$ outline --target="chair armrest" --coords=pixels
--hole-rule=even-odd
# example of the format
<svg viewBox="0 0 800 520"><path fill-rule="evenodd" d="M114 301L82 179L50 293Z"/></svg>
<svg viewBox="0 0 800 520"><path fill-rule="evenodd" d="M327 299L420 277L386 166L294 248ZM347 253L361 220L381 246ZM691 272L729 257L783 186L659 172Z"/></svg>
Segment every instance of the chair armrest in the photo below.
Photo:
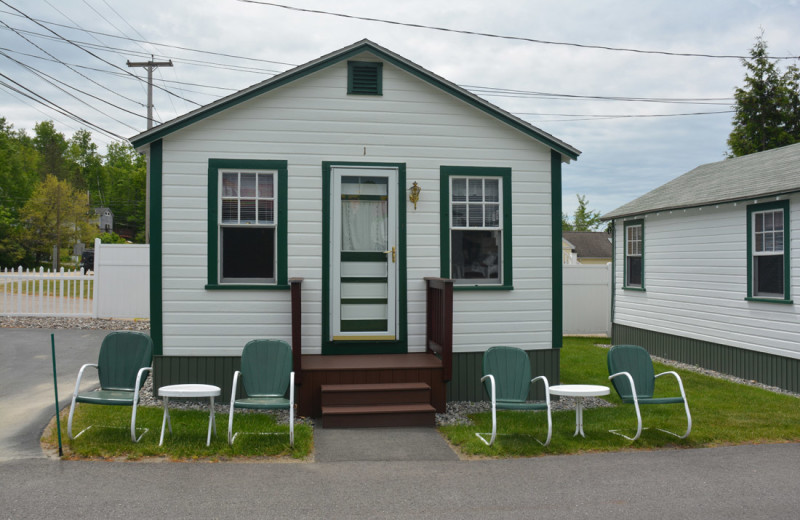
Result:
<svg viewBox="0 0 800 520"><path fill-rule="evenodd" d="M609 376L609 380L612 380L617 377L622 376L627 377L631 387L632 394L634 401L638 407L638 399L634 381L630 373L628 372L618 372L620 373L613 374Z"/></svg>
<svg viewBox="0 0 800 520"><path fill-rule="evenodd" d="M139 400L139 393L141 386L139 386L143 383L142 376L145 372L152 371L152 366L150 367L144 367L140 369L137 373L134 389L134 397L133 406L136 407Z"/></svg>
<svg viewBox="0 0 800 520"><path fill-rule="evenodd" d="M495 377L491 374L487 374L481 378L480 382L482 383L488 378L490 381L490 399L492 404L496 403L495 392L496 394Z"/></svg>
<svg viewBox="0 0 800 520"><path fill-rule="evenodd" d="M98 368L98 364L85 364L80 368L73 394L73 398L77 397L79 391L79 387L84 371L87 367L91 367Z"/></svg>
<svg viewBox="0 0 800 520"><path fill-rule="evenodd" d="M686 397L681 377L674 371L667 371L654 375L655 379L664 375L671 375L675 377L678 383L682 398L686 401Z"/></svg>
<svg viewBox="0 0 800 520"><path fill-rule="evenodd" d="M544 386L546 402L549 409L550 403L550 399L549 384L548 379L544 376L539 376L532 379L530 383L532 384L537 381L541 380L543 382Z"/></svg>
<svg viewBox="0 0 800 520"><path fill-rule="evenodd" d="M290 374L289 397L290 403L290 407L293 407L294 403L295 379L295 373L293 370Z"/></svg>

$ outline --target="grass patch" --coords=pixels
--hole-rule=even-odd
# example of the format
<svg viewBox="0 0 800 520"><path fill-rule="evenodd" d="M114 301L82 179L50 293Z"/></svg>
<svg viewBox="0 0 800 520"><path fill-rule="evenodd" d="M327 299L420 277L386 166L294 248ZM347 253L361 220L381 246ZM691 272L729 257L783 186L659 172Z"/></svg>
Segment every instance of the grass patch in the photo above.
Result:
<svg viewBox="0 0 800 520"><path fill-rule="evenodd" d="M474 425L441 426L440 431L466 455L492 457L527 457L548 454L560 454L674 447L691 448L738 444L800 442L800 400L795 397L718 379L656 363L656 373L675 369L683 380L693 419L693 427L689 438L682 440L657 430L661 428L680 433L685 432L686 422L683 404L640 406L645 430L637 441L631 442L607 430L618 428L631 437L636 431L636 417L633 405L623 405L613 389L606 399L617 406L584 410L584 430L587 438L575 437L575 410L553 412L553 434L551 443L543 448L529 434L544 440L546 433L546 415L541 412L498 412L498 434L510 434L498 437L493 446L486 446L474 433L491 431L491 412L471 415ZM606 359L607 349L594 346L598 339L566 337L561 354L561 383L566 384L595 384L609 386ZM656 397L680 395L676 380L666 376L656 381Z"/></svg>
<svg viewBox="0 0 800 520"><path fill-rule="evenodd" d="M63 283L58 279L51 279L46 278L19 282L10 282L0 283L0 294L5 293L9 295L22 294L37 296L41 293L44 296L52 296L59 297L63 295L67 297L91 299L93 294L93 280L74 280L64 279Z"/></svg>
<svg viewBox="0 0 800 520"><path fill-rule="evenodd" d="M227 439L228 414L216 413L217 436L212 433L210 446L206 446L209 415L207 411L169 409L173 433L166 431L163 446L158 446L164 408L140 407L137 413L137 436L145 427L149 430L138 443L132 443L130 436L131 408L126 406L108 406L90 405L79 403L76 408L72 429L75 435L88 426L93 427L71 441L66 432L68 409L62 411L62 442L66 458L120 458L135 460L150 457L162 457L174 460L201 460L222 461L234 458L282 458L305 459L310 453L313 446L312 426L295 423L295 444L293 449L289 446L288 425L278 425L273 417L266 413L236 413L235 432L277 432L283 435L246 435L240 433L233 447L229 446ZM57 432L54 426L46 432L42 440L46 446L57 450Z"/></svg>

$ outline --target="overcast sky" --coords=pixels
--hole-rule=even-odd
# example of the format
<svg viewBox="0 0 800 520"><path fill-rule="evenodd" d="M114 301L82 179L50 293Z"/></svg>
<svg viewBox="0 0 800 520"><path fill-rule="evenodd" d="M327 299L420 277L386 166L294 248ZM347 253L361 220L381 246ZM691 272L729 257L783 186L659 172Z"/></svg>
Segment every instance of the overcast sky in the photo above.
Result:
<svg viewBox="0 0 800 520"><path fill-rule="evenodd" d="M319 14L232 0L0 0L0 117L32 135L35 122L51 119L69 138L78 128L89 128L102 151L113 138L27 98L10 88L38 95L110 133L128 138L146 129L146 84L128 75L129 71L144 79L144 69L127 68L125 61L172 60L175 67L156 70L155 118L162 122L366 37L481 96L583 151L580 158L563 167L564 211L573 213L578 192L587 196L590 208L606 213L698 165L723 159L730 130L732 91L743 83L744 69L739 59L678 56L583 47L594 46L685 54L745 56L762 30L772 56L800 56L800 2L794 0L605 1L601 0L486 0L377 2L373 0L277 0L276 4L448 29L579 45L561 45L450 32ZM69 85L55 83L85 103L74 99L11 58ZM524 91L512 96L475 87ZM780 61L781 68L798 61Z"/></svg>

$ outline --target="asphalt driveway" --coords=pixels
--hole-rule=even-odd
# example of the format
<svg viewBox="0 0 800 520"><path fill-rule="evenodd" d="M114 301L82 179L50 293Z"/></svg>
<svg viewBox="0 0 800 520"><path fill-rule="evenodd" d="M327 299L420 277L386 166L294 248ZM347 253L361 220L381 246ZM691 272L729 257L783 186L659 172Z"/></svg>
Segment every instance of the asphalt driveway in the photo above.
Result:
<svg viewBox="0 0 800 520"><path fill-rule="evenodd" d="M0 426L0 461L14 459L44 457L39 442L42 431L54 414L55 403L54 396L50 335L54 333L55 339L59 398L62 407L69 403L80 366L85 363L96 363L102 339L110 332L106 330L32 329L0 328ZM88 371L81 388L90 388L98 384L95 371Z"/></svg>

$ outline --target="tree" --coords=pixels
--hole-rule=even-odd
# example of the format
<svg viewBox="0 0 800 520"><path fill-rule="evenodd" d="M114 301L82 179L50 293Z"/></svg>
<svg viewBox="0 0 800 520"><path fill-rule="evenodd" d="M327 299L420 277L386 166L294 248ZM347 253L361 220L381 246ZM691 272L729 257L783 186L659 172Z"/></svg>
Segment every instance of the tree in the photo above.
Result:
<svg viewBox="0 0 800 520"><path fill-rule="evenodd" d="M90 200L95 205L105 205L104 193L106 185L105 173L102 163L101 157L98 153L97 145L91 141L91 132L82 129L77 131L68 142L64 157L67 163L68 173L68 180L77 189L90 192Z"/></svg>
<svg viewBox="0 0 800 520"><path fill-rule="evenodd" d="M87 196L72 187L67 181L59 180L54 175L48 175L38 187L20 212L26 228L25 239L26 246L40 258L48 256L51 248L55 246L54 270L60 267L60 251L62 247L67 247L79 241L88 243L98 231L89 220L89 209Z"/></svg>
<svg viewBox="0 0 800 520"><path fill-rule="evenodd" d="M767 52L768 46L762 35L756 37L756 42L750 52L750 59L743 59L742 62L746 69L743 87L737 87L734 94L735 98L733 128L727 142L730 149L729 156L736 157L800 142L800 69L794 65L788 66L784 72L780 71L775 61L769 58Z"/></svg>
<svg viewBox="0 0 800 520"><path fill-rule="evenodd" d="M115 226L121 231L127 228L135 242L143 243L145 231L146 193L146 160L143 155L137 153L131 146L118 143L112 143L108 146L105 164L106 176L108 180L107 195L108 205L114 214Z"/></svg>
<svg viewBox="0 0 800 520"><path fill-rule="evenodd" d="M64 179L68 173L67 163L65 159L68 144L63 134L57 131L52 121L38 122L34 127L34 134L33 143L40 156L39 169L40 177L43 181L47 175L53 175L60 179Z"/></svg>
<svg viewBox="0 0 800 520"><path fill-rule="evenodd" d="M576 194L578 201L578 206L574 212L573 217L573 221L569 222L567 214L562 214L562 231L596 231L599 226L603 223L600 220L600 211L588 210L588 201L585 195Z"/></svg>
<svg viewBox="0 0 800 520"><path fill-rule="evenodd" d="M11 267L23 264L28 265L29 256L21 245L19 239L22 228L19 221L19 211L30 197L39 181L37 169L38 155L29 136L23 131L15 131L12 124L7 124L5 118L0 118L0 266Z"/></svg>

